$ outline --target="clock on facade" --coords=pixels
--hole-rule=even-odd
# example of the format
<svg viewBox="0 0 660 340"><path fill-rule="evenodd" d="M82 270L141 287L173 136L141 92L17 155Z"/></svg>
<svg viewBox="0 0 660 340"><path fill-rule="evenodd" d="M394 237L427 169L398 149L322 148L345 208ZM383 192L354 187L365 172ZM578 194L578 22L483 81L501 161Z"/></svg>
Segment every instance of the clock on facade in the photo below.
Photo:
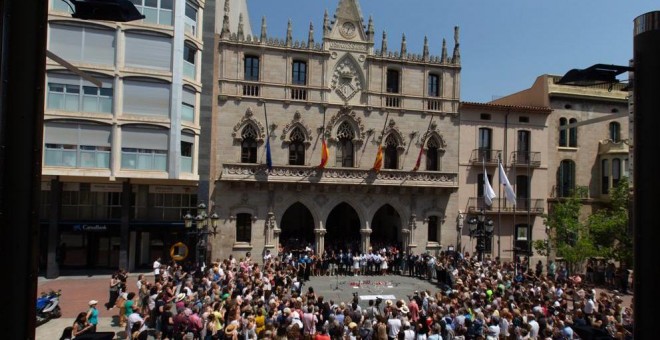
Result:
<svg viewBox="0 0 660 340"><path fill-rule="evenodd" d="M350 38L354 37L356 32L356 28L354 24L350 22L344 22L340 28L340 34L346 38Z"/></svg>

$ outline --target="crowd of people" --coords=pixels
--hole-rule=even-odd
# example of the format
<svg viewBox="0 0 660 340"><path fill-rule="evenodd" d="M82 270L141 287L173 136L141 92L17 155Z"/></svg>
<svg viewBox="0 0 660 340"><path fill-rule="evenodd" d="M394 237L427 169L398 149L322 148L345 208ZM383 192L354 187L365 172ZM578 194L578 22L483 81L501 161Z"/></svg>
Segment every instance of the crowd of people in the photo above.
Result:
<svg viewBox="0 0 660 340"><path fill-rule="evenodd" d="M403 254L393 247L362 254L341 251L317 257L311 251L295 255L286 253L276 256L267 252L257 261L249 253L238 259L231 257L197 268L188 264L154 262L154 279L140 277L135 291L125 285L125 272L119 272L111 278L107 309L116 306L128 339L146 339L149 334L158 339L278 339L363 339L392 340L489 339L574 339L585 338L630 339L632 327L632 306L626 306L620 296L588 288L578 279L549 272L550 266L540 272L525 263L509 263L492 260L479 261L467 254L448 252L433 256L426 254ZM319 295L304 283L312 275L333 275L380 274L384 273L409 275L432 281L438 289L412 292L405 299L391 300L374 299L361 306L357 294L350 301L335 301ZM88 311L77 318L78 329L91 330ZM96 301L90 301L90 310L96 307Z"/></svg>

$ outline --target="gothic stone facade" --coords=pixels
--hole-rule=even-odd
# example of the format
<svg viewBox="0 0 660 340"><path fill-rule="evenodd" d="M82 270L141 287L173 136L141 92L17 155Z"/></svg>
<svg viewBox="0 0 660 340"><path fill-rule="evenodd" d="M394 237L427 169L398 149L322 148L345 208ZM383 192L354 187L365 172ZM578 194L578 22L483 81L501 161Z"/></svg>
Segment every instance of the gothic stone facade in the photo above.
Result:
<svg viewBox="0 0 660 340"><path fill-rule="evenodd" d="M457 243L460 56L457 27L453 54L449 57L444 40L440 57L431 56L426 42L422 54L408 54L404 36L399 51L388 50L384 31L380 51L374 48L374 26L371 18L365 27L357 0L340 0L332 24L326 12L321 42L315 42L312 26L306 42L292 41L290 22L287 36L284 40L267 37L265 18L259 37L245 36L241 21L235 34L230 32L229 16L225 15L222 32L217 36L218 48L215 65L214 95L218 100L211 113L212 136L209 148L211 187L208 200L221 218L217 235L209 238L213 258L244 254L247 250L257 255L266 249L279 250L278 245L297 247L312 246L319 253L332 246L365 251L388 243L416 253L444 249ZM384 162L380 172L373 169L378 149L382 145ZM324 168L319 167L324 140L328 147L329 158ZM268 169L267 143L270 147L272 169ZM421 149L420 169L414 170Z"/></svg>

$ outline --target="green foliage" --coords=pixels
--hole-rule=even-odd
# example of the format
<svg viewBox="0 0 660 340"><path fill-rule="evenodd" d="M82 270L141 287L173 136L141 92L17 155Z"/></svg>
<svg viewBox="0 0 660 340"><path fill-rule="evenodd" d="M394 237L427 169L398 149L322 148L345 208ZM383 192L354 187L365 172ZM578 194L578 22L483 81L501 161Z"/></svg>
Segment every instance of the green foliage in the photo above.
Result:
<svg viewBox="0 0 660 340"><path fill-rule="evenodd" d="M589 217L588 224L591 238L598 251L598 255L610 259L615 260L623 264L631 265L633 255L632 236L629 232L629 216L628 212L629 196L629 185L628 181L625 177L619 183L610 193L610 204L604 209L600 210Z"/></svg>
<svg viewBox="0 0 660 340"><path fill-rule="evenodd" d="M588 226L580 220L580 209L582 205L580 197L585 197L585 188L578 188L573 192L571 196L553 205L549 213L543 216L548 233L548 242L541 241L534 242L534 248L539 254L546 255L553 252L558 257L564 258L571 272L573 272L588 258L597 254L596 248L589 234Z"/></svg>

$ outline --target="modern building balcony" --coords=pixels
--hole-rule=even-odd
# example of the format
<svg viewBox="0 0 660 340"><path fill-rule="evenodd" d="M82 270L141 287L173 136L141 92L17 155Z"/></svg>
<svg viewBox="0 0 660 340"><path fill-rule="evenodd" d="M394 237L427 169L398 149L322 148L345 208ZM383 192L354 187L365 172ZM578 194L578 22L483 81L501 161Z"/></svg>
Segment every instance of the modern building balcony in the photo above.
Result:
<svg viewBox="0 0 660 340"><path fill-rule="evenodd" d="M502 150L480 148L478 149L474 149L470 157L470 163L480 163L484 162L488 165L498 165L498 159L501 154Z"/></svg>
<svg viewBox="0 0 660 340"><path fill-rule="evenodd" d="M487 206L484 200L484 197L470 197L467 206L467 211L470 213L475 213L481 211L482 209L487 213L523 214L527 214L528 213L537 215L545 213L545 204L544 199L524 198L517 198L515 206L507 202L506 198L494 198L491 206Z"/></svg>
<svg viewBox="0 0 660 340"><path fill-rule="evenodd" d="M515 151L511 153L511 165L521 167L532 167L536 168L541 166L541 152L521 151Z"/></svg>
<svg viewBox="0 0 660 340"><path fill-rule="evenodd" d="M458 174L445 172L405 171L384 169L377 173L369 169L349 168L329 168L321 169L317 167L303 166L274 166L269 172L264 164L229 164L225 163L219 180L229 182L249 182L306 184L337 184L412 187L426 187L458 189Z"/></svg>

